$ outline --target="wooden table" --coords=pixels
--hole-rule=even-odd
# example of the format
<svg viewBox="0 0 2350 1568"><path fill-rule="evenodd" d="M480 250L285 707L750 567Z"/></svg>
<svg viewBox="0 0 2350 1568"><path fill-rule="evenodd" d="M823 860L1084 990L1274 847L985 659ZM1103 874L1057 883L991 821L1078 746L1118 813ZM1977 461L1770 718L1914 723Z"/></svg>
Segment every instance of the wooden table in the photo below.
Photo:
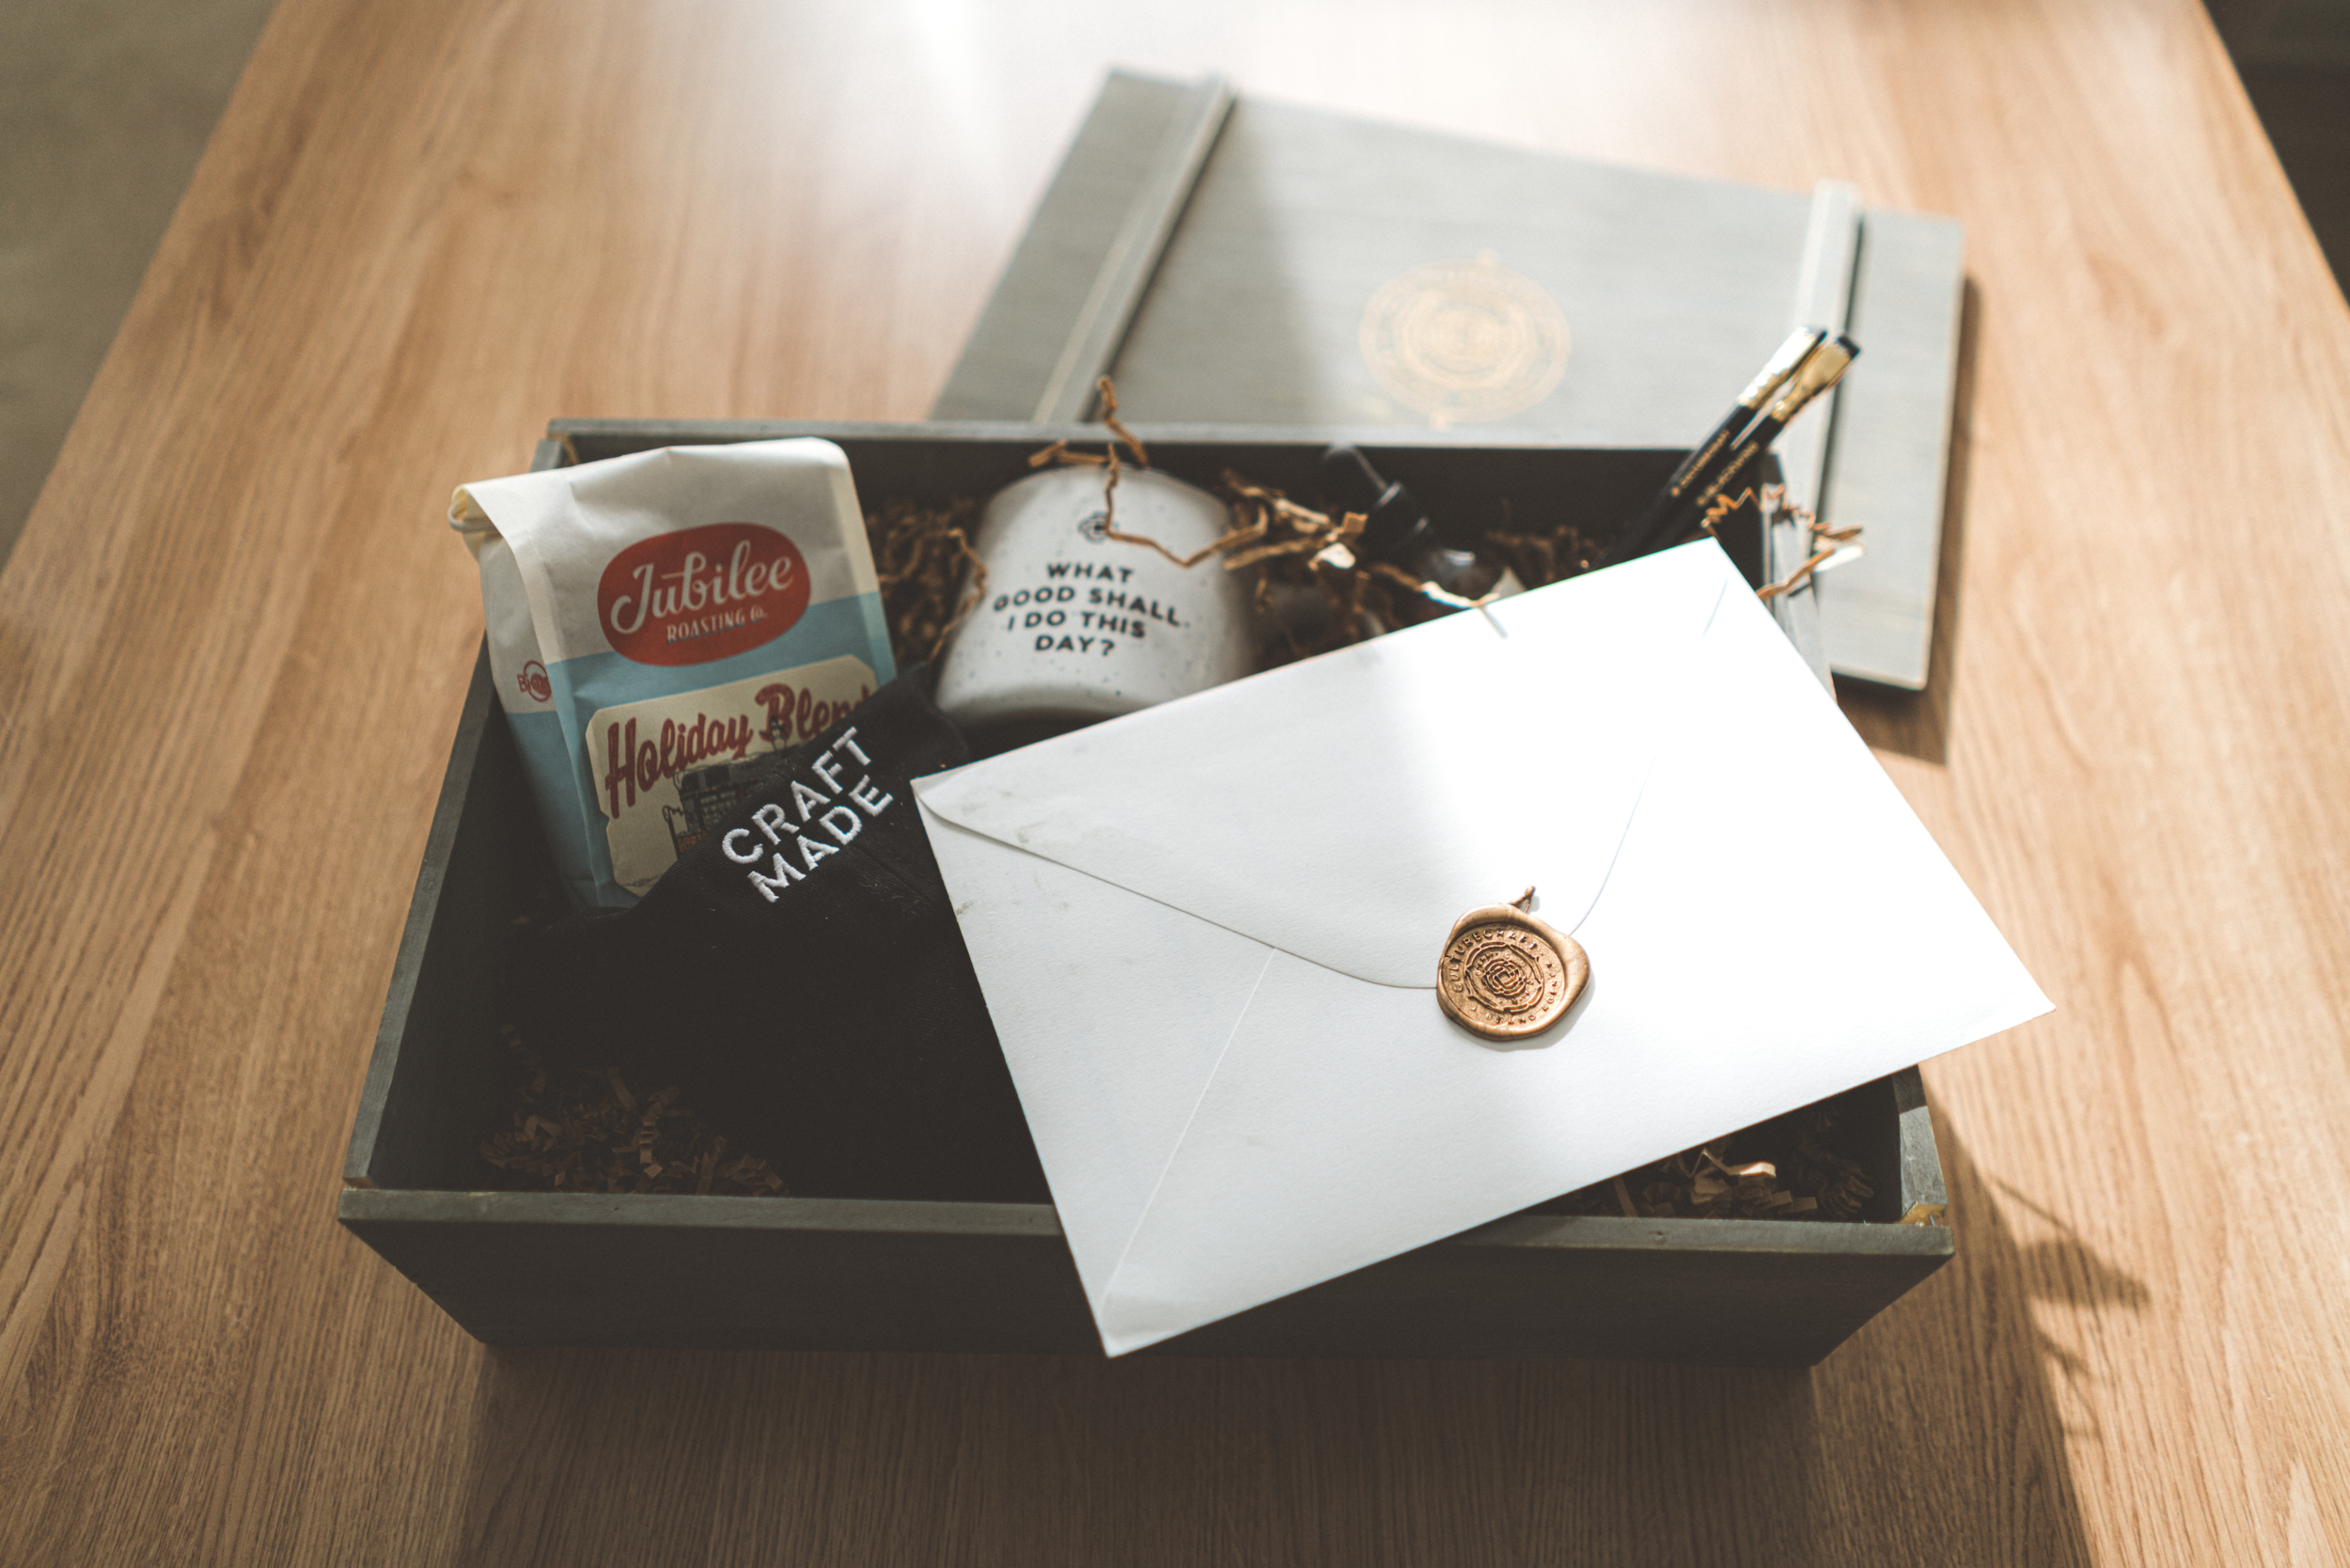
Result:
<svg viewBox="0 0 2350 1568"><path fill-rule="evenodd" d="M2350 1258L2335 1219L2350 1166L2350 321L2221 52L2193 0L1426 8L1197 4L1119 21L1100 8L283 0L0 586L0 1560L9 1563L698 1562L2330 1562L2350 1552ZM480 619L473 568L438 516L454 482L519 468L550 415L919 416L1105 64L1222 71L1252 91L1557 149L1803 188L1823 173L1968 223L1975 292L1968 403L1935 687L1919 701L1847 692L1846 709L2054 998L2058 1014L1928 1067L1953 1177L1960 1260L1809 1376L1577 1365L1161 1363L856 1356L486 1353L331 1221L336 1174Z"/></svg>

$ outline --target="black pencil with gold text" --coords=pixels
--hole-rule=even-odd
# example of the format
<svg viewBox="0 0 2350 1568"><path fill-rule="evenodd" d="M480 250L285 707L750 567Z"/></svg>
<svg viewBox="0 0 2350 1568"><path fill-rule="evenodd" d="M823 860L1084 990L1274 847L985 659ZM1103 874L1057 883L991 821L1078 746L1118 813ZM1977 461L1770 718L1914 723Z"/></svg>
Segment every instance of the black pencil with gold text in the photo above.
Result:
<svg viewBox="0 0 2350 1568"><path fill-rule="evenodd" d="M1620 533L1618 544L1608 553L1610 562L1645 552L1653 534L1680 511L1692 494L1711 481L1723 459L1771 399L1829 336L1825 328L1800 328L1790 336L1747 385L1725 416L1678 466L1650 505Z"/></svg>

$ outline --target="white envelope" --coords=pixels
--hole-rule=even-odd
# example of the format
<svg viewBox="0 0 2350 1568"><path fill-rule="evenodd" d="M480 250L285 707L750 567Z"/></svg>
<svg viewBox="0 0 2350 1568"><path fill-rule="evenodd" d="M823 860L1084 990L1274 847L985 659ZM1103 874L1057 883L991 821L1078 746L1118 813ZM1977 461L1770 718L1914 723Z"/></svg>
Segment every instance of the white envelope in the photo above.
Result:
<svg viewBox="0 0 2350 1568"><path fill-rule="evenodd" d="M2049 1004L1840 712L1716 545L1704 541L1234 683L917 782L916 792L1106 1350L1121 1355L1796 1107L2041 1014ZM1448 1020L1434 996L1437 956L1457 917L1531 886L1538 916L1585 947L1591 979L1564 1019L1528 1043L1491 1044Z"/></svg>

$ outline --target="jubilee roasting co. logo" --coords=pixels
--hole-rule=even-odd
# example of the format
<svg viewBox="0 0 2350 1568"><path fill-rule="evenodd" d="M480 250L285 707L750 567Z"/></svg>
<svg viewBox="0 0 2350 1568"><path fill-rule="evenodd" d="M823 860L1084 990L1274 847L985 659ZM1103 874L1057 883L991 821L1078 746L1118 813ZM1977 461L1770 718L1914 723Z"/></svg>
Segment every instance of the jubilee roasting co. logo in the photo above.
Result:
<svg viewBox="0 0 2350 1568"><path fill-rule="evenodd" d="M602 572L597 598L600 624L615 651L635 663L663 666L703 664L754 649L787 632L807 611L811 589L805 559L790 537L751 522L727 522L682 529L640 541L615 555Z"/></svg>

